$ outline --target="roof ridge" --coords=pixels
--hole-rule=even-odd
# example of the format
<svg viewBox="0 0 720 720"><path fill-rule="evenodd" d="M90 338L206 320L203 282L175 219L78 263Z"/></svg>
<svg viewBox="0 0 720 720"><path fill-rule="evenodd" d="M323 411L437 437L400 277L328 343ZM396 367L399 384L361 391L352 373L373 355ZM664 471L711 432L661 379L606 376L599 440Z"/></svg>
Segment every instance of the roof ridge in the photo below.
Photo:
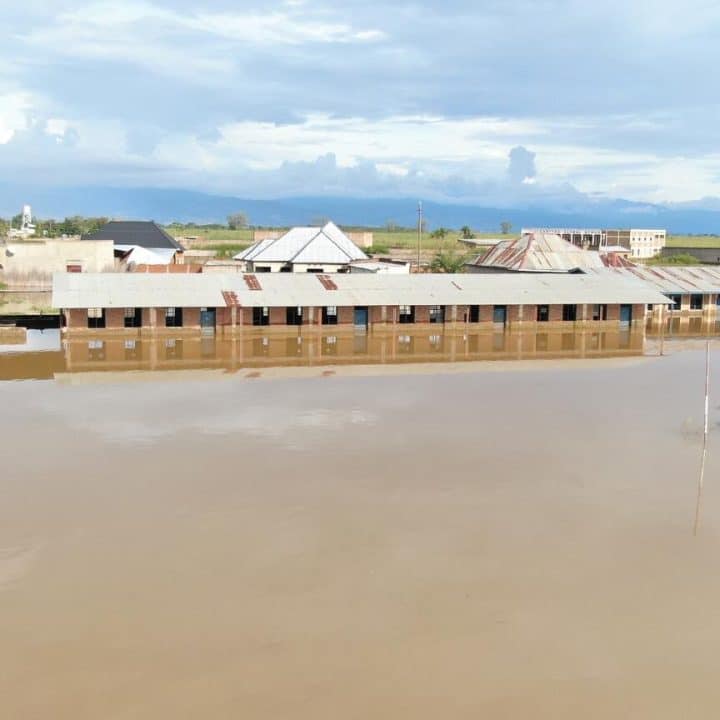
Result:
<svg viewBox="0 0 720 720"><path fill-rule="evenodd" d="M348 259L348 260L352 261L351 255L342 247L329 235L323 231L322 233L325 237L329 239L331 243L335 245Z"/></svg>
<svg viewBox="0 0 720 720"><path fill-rule="evenodd" d="M295 258L303 252L320 234L325 234L322 227L317 229L317 233L310 238L305 244L301 246L299 250L293 255L289 258L288 262L291 263L295 260Z"/></svg>

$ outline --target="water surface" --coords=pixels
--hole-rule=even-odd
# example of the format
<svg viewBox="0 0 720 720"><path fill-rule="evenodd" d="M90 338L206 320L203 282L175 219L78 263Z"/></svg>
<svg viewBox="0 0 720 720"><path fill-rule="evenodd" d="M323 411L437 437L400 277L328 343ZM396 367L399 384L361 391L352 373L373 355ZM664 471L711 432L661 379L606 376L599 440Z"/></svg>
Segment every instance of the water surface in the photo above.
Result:
<svg viewBox="0 0 720 720"><path fill-rule="evenodd" d="M345 718L599 718L707 719L718 708L717 648L720 643L720 494L718 490L717 403L713 398L711 444L700 533L692 533L702 420L704 353L690 350L666 357L527 364L503 362L460 375L445 374L350 377L336 376L254 382L242 374L129 384L116 374L93 386L41 381L0 383L0 430L3 440L0 516L0 695L4 717L69 719L243 718L311 720Z"/></svg>

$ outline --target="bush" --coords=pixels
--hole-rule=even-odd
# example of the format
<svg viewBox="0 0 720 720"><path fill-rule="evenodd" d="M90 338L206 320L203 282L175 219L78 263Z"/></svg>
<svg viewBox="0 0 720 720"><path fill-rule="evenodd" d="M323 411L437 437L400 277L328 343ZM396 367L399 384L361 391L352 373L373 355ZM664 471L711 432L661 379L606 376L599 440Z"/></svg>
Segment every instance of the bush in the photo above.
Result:
<svg viewBox="0 0 720 720"><path fill-rule="evenodd" d="M680 254L663 257L664 256L659 256L648 261L648 264L657 265L697 265L701 262L695 257L687 253L682 253Z"/></svg>
<svg viewBox="0 0 720 720"><path fill-rule="evenodd" d="M207 245L201 249L215 251L216 253L216 257L223 259L231 257L250 246L248 243L217 243Z"/></svg>
<svg viewBox="0 0 720 720"><path fill-rule="evenodd" d="M388 254L390 249L388 246L382 243L373 243L373 245L368 249L370 253L374 255L381 254Z"/></svg>

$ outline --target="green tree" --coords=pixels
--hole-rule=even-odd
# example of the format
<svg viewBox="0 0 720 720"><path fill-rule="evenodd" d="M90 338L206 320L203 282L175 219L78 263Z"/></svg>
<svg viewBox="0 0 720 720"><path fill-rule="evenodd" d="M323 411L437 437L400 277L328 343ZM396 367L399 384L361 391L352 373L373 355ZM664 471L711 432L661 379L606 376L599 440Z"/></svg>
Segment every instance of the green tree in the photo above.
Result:
<svg viewBox="0 0 720 720"><path fill-rule="evenodd" d="M458 273L463 271L465 263L467 259L465 255L450 249L441 249L434 256L430 266L432 272L441 273Z"/></svg>
<svg viewBox="0 0 720 720"><path fill-rule="evenodd" d="M230 229L235 230L245 228L248 226L249 222L248 217L246 213L241 211L232 214L227 217L227 224Z"/></svg>
<svg viewBox="0 0 720 720"><path fill-rule="evenodd" d="M461 229L461 237L464 239L471 239L475 238L475 235L472 230L468 225L464 225Z"/></svg>
<svg viewBox="0 0 720 720"><path fill-rule="evenodd" d="M448 235L449 231L444 227L440 227L435 230L431 232L430 237L436 239L444 239Z"/></svg>
<svg viewBox="0 0 720 720"><path fill-rule="evenodd" d="M500 224L501 234L506 235L510 233L512 229L512 223L508 221L502 221Z"/></svg>

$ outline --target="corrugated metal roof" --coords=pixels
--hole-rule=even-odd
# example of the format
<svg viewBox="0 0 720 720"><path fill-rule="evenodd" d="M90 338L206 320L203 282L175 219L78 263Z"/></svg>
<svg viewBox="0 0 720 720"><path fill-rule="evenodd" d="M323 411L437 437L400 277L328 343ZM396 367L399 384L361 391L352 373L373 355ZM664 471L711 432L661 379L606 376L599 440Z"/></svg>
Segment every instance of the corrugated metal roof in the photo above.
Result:
<svg viewBox="0 0 720 720"><path fill-rule="evenodd" d="M367 259L367 255L361 250L333 223L329 222L324 227L295 227L280 237L262 240L234 256L234 260L242 260L256 262L272 262L318 264L345 264L354 260Z"/></svg>
<svg viewBox="0 0 720 720"><path fill-rule="evenodd" d="M720 293L720 267L712 266L684 266L627 265L621 268L609 268L610 271L620 275L629 275L647 282L664 294Z"/></svg>
<svg viewBox="0 0 720 720"><path fill-rule="evenodd" d="M474 264L482 267L503 268L514 271L537 272L567 272L571 270L603 267L603 261L599 253L582 249L563 239L557 234L547 233L528 233L517 239L500 242L477 259Z"/></svg>
<svg viewBox="0 0 720 720"><path fill-rule="evenodd" d="M154 275L127 273L58 273L53 278L53 308L117 307L219 307L224 305L223 293L234 293L240 305L248 307L336 306L423 305L444 305L628 303L666 304L667 299L654 288L632 276L606 269L601 273L583 274L425 274L381 275L369 273L333 275L337 290L327 290L314 274L266 273L261 276L261 289L250 289L243 274Z"/></svg>

